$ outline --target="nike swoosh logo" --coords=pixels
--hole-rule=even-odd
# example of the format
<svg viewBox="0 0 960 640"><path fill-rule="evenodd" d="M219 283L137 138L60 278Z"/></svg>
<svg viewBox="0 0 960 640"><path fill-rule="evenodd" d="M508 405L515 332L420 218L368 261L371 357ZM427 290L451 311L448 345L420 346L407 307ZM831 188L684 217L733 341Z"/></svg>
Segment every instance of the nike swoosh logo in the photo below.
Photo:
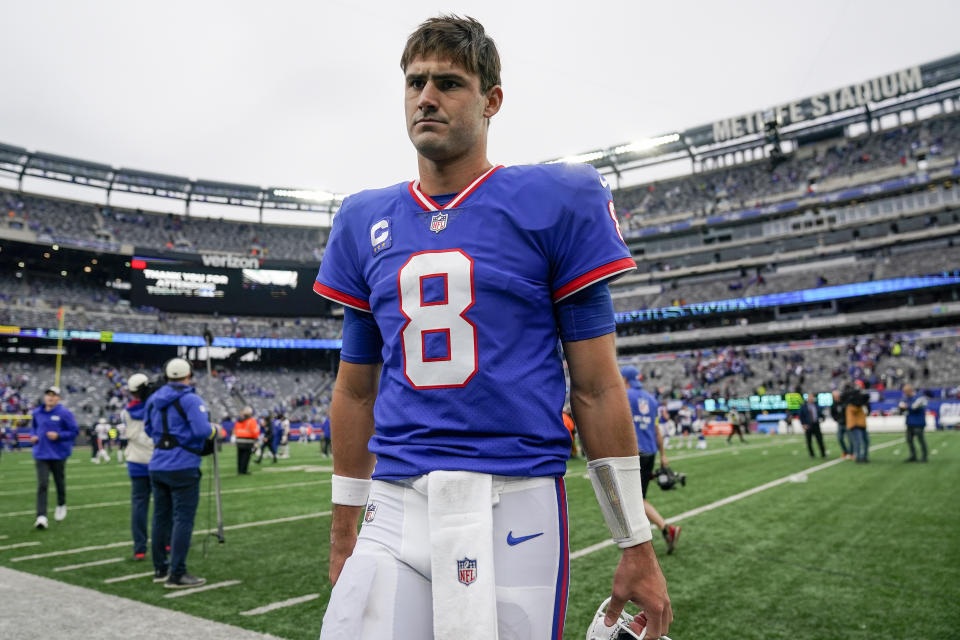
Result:
<svg viewBox="0 0 960 640"><path fill-rule="evenodd" d="M512 531L509 531L507 538L507 544L510 546L514 546L521 543L526 541L537 537L543 535L543 532L533 534L519 537L514 537Z"/></svg>

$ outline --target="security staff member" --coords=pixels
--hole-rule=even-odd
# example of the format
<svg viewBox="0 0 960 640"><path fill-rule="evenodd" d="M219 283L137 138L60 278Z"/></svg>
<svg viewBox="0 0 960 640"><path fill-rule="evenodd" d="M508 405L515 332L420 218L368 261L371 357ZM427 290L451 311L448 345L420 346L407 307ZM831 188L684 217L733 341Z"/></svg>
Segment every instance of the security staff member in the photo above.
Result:
<svg viewBox="0 0 960 640"><path fill-rule="evenodd" d="M810 391L807 395L805 403L801 405L798 418L804 430L807 448L811 458L815 457L812 441L815 438L819 447L821 457L825 457L825 451L820 423L823 419L816 401L816 394Z"/></svg>
<svg viewBox="0 0 960 640"><path fill-rule="evenodd" d="M65 479L65 460L71 455L78 428L73 414L60 403L61 398L59 386L50 386L45 390L43 406L32 411L31 435L32 449L38 481L36 504L36 518L34 526L40 530L48 527L47 510L47 498L50 472L52 472L57 491L57 506L55 512L55 521L62 521L67 515Z"/></svg>
<svg viewBox="0 0 960 640"><path fill-rule="evenodd" d="M187 573L186 561L199 500L201 472L201 451L206 440L214 438L216 431L210 423L205 405L192 386L192 368L189 362L178 357L166 362L164 370L168 382L150 396L146 403L144 429L154 442L154 451L149 464L149 469L154 498L154 510L152 544L152 557L155 569L154 582L165 582L165 587L173 589L201 586L206 580ZM169 544L169 562L166 549Z"/></svg>
<svg viewBox="0 0 960 640"><path fill-rule="evenodd" d="M238 474L249 474L248 467L254 446L260 434L260 429L257 421L253 416L253 411L252 407L244 407L242 414L242 419L234 425L234 434L236 439L237 451Z"/></svg>

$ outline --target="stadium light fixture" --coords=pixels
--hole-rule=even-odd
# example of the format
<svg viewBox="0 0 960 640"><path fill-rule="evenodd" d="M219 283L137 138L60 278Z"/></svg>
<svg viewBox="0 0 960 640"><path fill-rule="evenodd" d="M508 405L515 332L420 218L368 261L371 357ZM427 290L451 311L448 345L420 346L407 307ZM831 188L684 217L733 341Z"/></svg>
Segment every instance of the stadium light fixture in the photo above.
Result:
<svg viewBox="0 0 960 640"><path fill-rule="evenodd" d="M61 276L67 276L67 271L63 270L60 272Z"/></svg>
<svg viewBox="0 0 960 640"><path fill-rule="evenodd" d="M43 256L45 259L49 259L50 257L50 253L48 252L44 252Z"/></svg>
<svg viewBox="0 0 960 640"><path fill-rule="evenodd" d="M86 273L90 273L92 270L90 266L88 265L86 266L84 266L83 271Z"/></svg>
<svg viewBox="0 0 960 640"><path fill-rule="evenodd" d="M557 160L550 161L548 164L563 163L588 163L603 158L605 154L603 151L597 151L563 157Z"/></svg>
<svg viewBox="0 0 960 640"><path fill-rule="evenodd" d="M58 251L59 249L59 245L55 244L53 244L52 247L53 251Z"/></svg>
<svg viewBox="0 0 960 640"><path fill-rule="evenodd" d="M21 261L17 263L19 268L24 268L25 266L25 262Z"/></svg>
<svg viewBox="0 0 960 640"><path fill-rule="evenodd" d="M667 144L679 141L680 135L676 133L672 134L646 139L623 145L614 148L614 155L618 155L626 153L645 151Z"/></svg>
<svg viewBox="0 0 960 640"><path fill-rule="evenodd" d="M335 200L342 200L346 195L319 190L287 189L274 189L271 194L276 197L287 198L320 202L327 202Z"/></svg>

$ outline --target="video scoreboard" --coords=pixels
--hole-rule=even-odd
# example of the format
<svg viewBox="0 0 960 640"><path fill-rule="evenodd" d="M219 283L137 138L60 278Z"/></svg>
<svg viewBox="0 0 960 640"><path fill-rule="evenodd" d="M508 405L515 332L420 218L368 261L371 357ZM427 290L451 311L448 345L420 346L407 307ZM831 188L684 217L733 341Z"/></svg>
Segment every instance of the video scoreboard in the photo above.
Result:
<svg viewBox="0 0 960 640"><path fill-rule="evenodd" d="M159 310L206 314L288 316L327 316L331 310L330 303L313 292L317 268L297 268L293 269L263 268L254 262L245 266L212 267L199 262L163 258L150 258L138 257L131 261L130 281L131 287L131 302L134 306L155 308Z"/></svg>

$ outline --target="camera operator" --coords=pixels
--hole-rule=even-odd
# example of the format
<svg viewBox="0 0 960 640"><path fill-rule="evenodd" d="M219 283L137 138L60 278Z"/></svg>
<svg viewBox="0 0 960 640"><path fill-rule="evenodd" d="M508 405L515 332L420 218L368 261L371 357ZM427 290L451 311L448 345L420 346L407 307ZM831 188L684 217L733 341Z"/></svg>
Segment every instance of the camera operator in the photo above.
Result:
<svg viewBox="0 0 960 640"><path fill-rule="evenodd" d="M206 440L215 438L216 431L210 422L205 405L192 386L192 368L189 362L181 358L175 358L165 363L164 372L168 382L150 396L146 403L144 431L153 439L154 449L149 466L154 499L152 554L155 571L154 582L165 582L165 587L173 589L201 586L206 580L187 573L186 562L199 500L201 452ZM168 544L171 549L168 563L166 549Z"/></svg>

